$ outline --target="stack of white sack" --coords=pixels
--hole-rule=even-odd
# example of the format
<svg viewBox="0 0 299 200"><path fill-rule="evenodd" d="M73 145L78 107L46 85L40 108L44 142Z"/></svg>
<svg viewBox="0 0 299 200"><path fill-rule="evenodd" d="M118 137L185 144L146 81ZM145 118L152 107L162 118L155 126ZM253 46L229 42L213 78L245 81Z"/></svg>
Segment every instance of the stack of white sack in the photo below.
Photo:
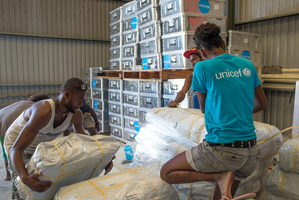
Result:
<svg viewBox="0 0 299 200"><path fill-rule="evenodd" d="M197 145L198 141L200 142L205 138L206 131L202 114L199 109L171 108L154 108L147 111L146 119L147 123L142 126L139 133L135 138L136 144L133 145L134 159L130 166L144 166L152 170L154 174L159 174L160 169L168 160L187 149ZM282 143L282 138L281 134L273 138L271 137L280 131L275 127L264 123L255 122L258 145L261 151L259 157L259 161L252 175L246 179L242 180L236 195L252 192L258 193L258 198L261 199L266 195L263 189L266 183L268 176L268 168L272 162L272 158L278 151ZM208 199L212 197L214 187L214 183L204 182L196 182L198 183L174 185L179 190L181 199L186 199L190 198L199 199Z"/></svg>
<svg viewBox="0 0 299 200"><path fill-rule="evenodd" d="M90 136L79 134L72 134L66 137L58 138L50 142L43 142L38 145L32 157L26 167L28 174L42 172L42 176L38 178L41 181L50 181L53 183L51 187L43 193L33 191L20 181L19 176L18 178L17 185L18 191L22 198L26 200L33 199L53 199L56 193L60 187L83 181L100 175L103 170L108 164L119 148L119 144L117 140L110 136L97 135L92 137Z"/></svg>
<svg viewBox="0 0 299 200"><path fill-rule="evenodd" d="M67 186L60 188L55 197L55 200L69 200L73 199L90 200L102 200L106 199L113 200L122 200L135 199L150 200L154 199L161 200L178 200L179 197L175 189L170 185L164 181L158 176L151 173L143 167L137 167L117 172L119 173L110 173L104 176L91 179L90 180Z"/></svg>
<svg viewBox="0 0 299 200"><path fill-rule="evenodd" d="M297 139L292 139L288 140L284 143L279 151L279 161L278 165L273 168L269 177L266 188L269 194L267 199L275 199L288 198L299 199L299 189L298 191L299 179L299 138L295 138ZM282 198L276 198L276 196L280 196Z"/></svg>

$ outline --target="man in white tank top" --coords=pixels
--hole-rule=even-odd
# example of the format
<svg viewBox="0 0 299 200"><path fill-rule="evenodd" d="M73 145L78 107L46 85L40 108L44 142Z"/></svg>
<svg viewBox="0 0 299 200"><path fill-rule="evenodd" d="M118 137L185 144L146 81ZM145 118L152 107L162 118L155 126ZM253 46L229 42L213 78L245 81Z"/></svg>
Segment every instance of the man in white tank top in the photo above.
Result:
<svg viewBox="0 0 299 200"><path fill-rule="evenodd" d="M37 179L42 173L28 175L23 158L28 155L32 155L37 145L41 142L50 141L54 139L67 128L70 123L72 123L74 128L74 132L84 134L82 119L82 112L78 109L82 106L86 91L87 86L81 79L75 78L71 78L63 84L59 97L55 100L50 99L38 102L23 112L14 122L6 132L5 141L5 150L10 158L11 164L14 170L12 170L13 192L13 199L19 199L17 191L14 191L14 180L18 175L23 183L32 189L32 190L42 192L46 190L51 186L51 182L49 181L42 182Z"/></svg>

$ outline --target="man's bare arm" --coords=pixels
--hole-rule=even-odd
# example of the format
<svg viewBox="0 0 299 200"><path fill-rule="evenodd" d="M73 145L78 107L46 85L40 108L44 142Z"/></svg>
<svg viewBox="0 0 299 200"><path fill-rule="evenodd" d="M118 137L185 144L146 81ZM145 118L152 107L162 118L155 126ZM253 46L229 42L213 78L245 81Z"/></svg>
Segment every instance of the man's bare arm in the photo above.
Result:
<svg viewBox="0 0 299 200"><path fill-rule="evenodd" d="M81 111L82 110L78 110L73 116L71 121L72 121L74 129L74 132L82 134L85 134L83 126L83 115Z"/></svg>
<svg viewBox="0 0 299 200"><path fill-rule="evenodd" d="M28 121L21 131L19 136L12 147L10 156L11 158L13 168L15 169L23 183L25 184L33 190L41 192L47 190L51 185L50 181L41 182L36 179L41 175L39 174L33 174L29 175L26 170L22 155L24 150L30 145L35 138L39 131L49 123L52 113L52 111L49 102L40 102L42 103L37 103L28 109L25 113L25 117L28 118Z"/></svg>
<svg viewBox="0 0 299 200"><path fill-rule="evenodd" d="M206 97L206 93L197 92L197 96L199 101L200 107L202 113L205 113L205 105Z"/></svg>
<svg viewBox="0 0 299 200"><path fill-rule="evenodd" d="M266 110L267 108L267 100L264 93L263 89L261 85L259 85L259 86L255 88L254 106L253 113L256 113L262 110Z"/></svg>

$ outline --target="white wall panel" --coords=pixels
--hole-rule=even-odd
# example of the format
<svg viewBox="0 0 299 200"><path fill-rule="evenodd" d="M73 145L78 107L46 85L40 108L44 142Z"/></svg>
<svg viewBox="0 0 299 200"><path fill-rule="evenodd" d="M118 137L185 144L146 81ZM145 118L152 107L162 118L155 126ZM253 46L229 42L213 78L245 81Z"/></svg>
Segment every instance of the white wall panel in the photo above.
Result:
<svg viewBox="0 0 299 200"><path fill-rule="evenodd" d="M73 38L100 40L109 40L110 33L109 32L109 23L110 25L109 17L110 11L122 5L122 1L104 0L0 0L0 32L5 33L24 34L46 36L56 37Z"/></svg>
<svg viewBox="0 0 299 200"><path fill-rule="evenodd" d="M80 40L63 39L43 38L18 36L0 35L0 84L9 84L32 83L36 84L51 83L60 83L71 77L77 77L82 78L82 69L88 67L100 67L109 66L108 60L109 58L109 43L103 42Z"/></svg>
<svg viewBox="0 0 299 200"><path fill-rule="evenodd" d="M236 8L237 10L236 21L239 22L247 21L266 17L270 17L280 15L284 15L290 13L294 13L299 12L299 1L297 0L236 0Z"/></svg>

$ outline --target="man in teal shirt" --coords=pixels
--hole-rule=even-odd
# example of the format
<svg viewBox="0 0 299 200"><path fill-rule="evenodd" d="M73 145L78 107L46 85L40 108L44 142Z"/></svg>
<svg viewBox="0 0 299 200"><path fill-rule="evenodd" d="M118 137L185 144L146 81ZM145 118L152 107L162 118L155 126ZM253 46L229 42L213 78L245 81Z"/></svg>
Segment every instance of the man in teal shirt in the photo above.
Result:
<svg viewBox="0 0 299 200"><path fill-rule="evenodd" d="M255 193L250 193L234 198L232 198L239 185L241 179L248 177L253 171L255 167L259 150L256 144L256 136L252 113L258 112L267 108L267 101L254 66L250 61L231 55L225 53L225 44L220 35L220 27L214 24L206 23L199 26L195 32L195 41L197 48L202 56L204 61L197 63L195 67L191 89L197 91L201 111L205 114L205 121L207 133L205 140L197 146L190 149L174 157L163 166L160 173L162 179L171 184L186 183L201 181L208 181L217 183L213 199L218 200L232 199L236 200L245 199L255 197Z"/></svg>

